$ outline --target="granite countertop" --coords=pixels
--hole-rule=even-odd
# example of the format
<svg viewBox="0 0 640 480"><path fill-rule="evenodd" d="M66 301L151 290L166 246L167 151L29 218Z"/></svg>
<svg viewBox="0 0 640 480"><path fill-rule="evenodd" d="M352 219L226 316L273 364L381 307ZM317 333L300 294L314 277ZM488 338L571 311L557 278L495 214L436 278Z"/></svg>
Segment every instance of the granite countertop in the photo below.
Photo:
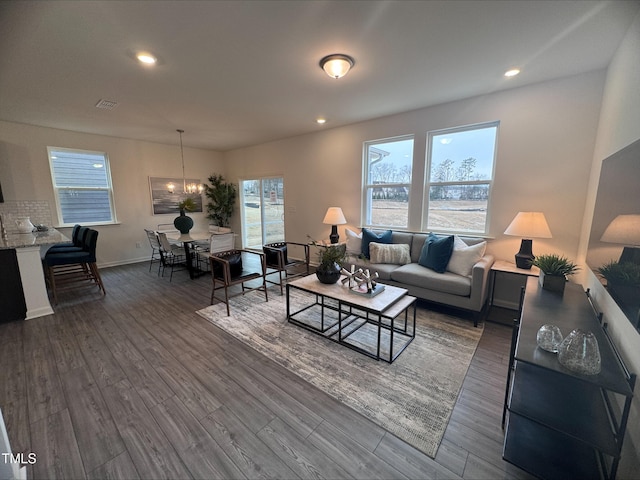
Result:
<svg viewBox="0 0 640 480"><path fill-rule="evenodd" d="M49 228L49 231L28 233L24 234L12 233L8 234L7 239L0 239L0 249L10 249L49 245L61 242L68 242L71 240L56 229Z"/></svg>

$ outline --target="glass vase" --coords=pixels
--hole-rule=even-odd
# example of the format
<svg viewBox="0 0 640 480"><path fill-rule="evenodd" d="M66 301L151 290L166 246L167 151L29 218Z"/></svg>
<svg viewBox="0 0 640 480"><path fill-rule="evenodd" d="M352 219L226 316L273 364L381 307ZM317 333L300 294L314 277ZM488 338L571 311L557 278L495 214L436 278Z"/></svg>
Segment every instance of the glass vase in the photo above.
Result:
<svg viewBox="0 0 640 480"><path fill-rule="evenodd" d="M555 325L545 324L538 330L537 335L537 343L539 347L545 350L553 353L557 353L559 345L563 342L563 336L559 328Z"/></svg>
<svg viewBox="0 0 640 480"><path fill-rule="evenodd" d="M596 338L592 332L585 332L579 329L575 329L563 340L558 349L558 359L560 363L568 369L577 373L588 375L595 375L601 372L601 360L598 343Z"/></svg>

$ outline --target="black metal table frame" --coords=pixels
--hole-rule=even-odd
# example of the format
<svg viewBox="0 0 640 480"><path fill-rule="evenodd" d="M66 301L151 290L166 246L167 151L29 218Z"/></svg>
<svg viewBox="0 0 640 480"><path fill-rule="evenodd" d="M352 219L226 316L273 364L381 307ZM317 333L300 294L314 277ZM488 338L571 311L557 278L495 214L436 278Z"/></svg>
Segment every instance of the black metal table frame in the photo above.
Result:
<svg viewBox="0 0 640 480"><path fill-rule="evenodd" d="M395 316L385 316L384 313L342 300L326 296L300 287L292 286L297 290L315 295L315 302L291 313L290 292L291 285L286 284L286 309L288 322L296 325L376 360L382 360L391 364L405 350L415 337L416 321L416 298ZM376 350L376 355L344 340L368 323L377 326L378 330ZM320 328L316 328L308 324L295 319L294 316L317 305L321 305ZM380 356L382 329L389 331L389 359ZM338 312L338 320L325 327L324 309L329 309ZM393 342L394 333L407 337L408 341L394 354ZM343 337L341 332L358 319L365 320L363 323ZM412 334L407 333L408 325L408 310L413 305L412 326ZM404 312L404 328L394 326L395 319L399 317ZM325 304L325 298L330 298L338 303L338 307ZM325 334L337 325L339 330L330 335ZM366 313L365 317L355 313L354 310ZM343 313L347 318L352 317L348 322L343 322ZM386 325L382 319L388 319L390 324ZM370 314L376 315L377 319L370 318ZM400 297L398 301L406 297Z"/></svg>

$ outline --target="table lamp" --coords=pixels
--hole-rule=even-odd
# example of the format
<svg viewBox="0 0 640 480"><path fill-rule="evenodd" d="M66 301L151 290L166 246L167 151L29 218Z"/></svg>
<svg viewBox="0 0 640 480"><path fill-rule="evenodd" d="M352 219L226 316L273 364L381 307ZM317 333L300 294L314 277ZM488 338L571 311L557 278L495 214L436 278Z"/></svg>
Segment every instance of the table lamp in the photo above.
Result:
<svg viewBox="0 0 640 480"><path fill-rule="evenodd" d="M531 263L535 258L532 252L532 238L552 238L550 230L544 215L542 212L519 212L504 232L503 234L523 237L521 243L519 252L515 255L516 265L518 268L527 269L531 269Z"/></svg>
<svg viewBox="0 0 640 480"><path fill-rule="evenodd" d="M338 243L339 235L337 229L337 225L347 224L347 222L342 211L340 207L329 207L323 220L323 224L332 225L332 228L330 238L330 242L333 244Z"/></svg>
<svg viewBox="0 0 640 480"><path fill-rule="evenodd" d="M607 227L600 240L603 242L621 244L625 245L619 259L619 263L627 262L640 264L640 214L626 214L622 215L618 215Z"/></svg>

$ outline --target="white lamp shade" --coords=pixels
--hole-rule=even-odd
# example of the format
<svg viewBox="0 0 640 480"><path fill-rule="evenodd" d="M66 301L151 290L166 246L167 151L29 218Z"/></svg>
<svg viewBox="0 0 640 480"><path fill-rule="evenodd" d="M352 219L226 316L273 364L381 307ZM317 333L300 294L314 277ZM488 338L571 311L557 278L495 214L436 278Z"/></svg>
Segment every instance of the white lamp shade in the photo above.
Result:
<svg viewBox="0 0 640 480"><path fill-rule="evenodd" d="M346 75L354 64L354 62L352 58L346 55L339 54L335 54L324 57L320 62L320 65L325 72L331 77L337 79Z"/></svg>
<svg viewBox="0 0 640 480"><path fill-rule="evenodd" d="M323 220L323 224L332 225L337 225L346 224L347 222L342 211L340 207L329 207Z"/></svg>
<svg viewBox="0 0 640 480"><path fill-rule="evenodd" d="M640 215L636 214L627 214L623 215L618 215L607 227L601 238L601 242L613 243L634 246L640 245Z"/></svg>
<svg viewBox="0 0 640 480"><path fill-rule="evenodd" d="M526 238L552 238L550 230L543 212L519 212L504 232L504 234Z"/></svg>

